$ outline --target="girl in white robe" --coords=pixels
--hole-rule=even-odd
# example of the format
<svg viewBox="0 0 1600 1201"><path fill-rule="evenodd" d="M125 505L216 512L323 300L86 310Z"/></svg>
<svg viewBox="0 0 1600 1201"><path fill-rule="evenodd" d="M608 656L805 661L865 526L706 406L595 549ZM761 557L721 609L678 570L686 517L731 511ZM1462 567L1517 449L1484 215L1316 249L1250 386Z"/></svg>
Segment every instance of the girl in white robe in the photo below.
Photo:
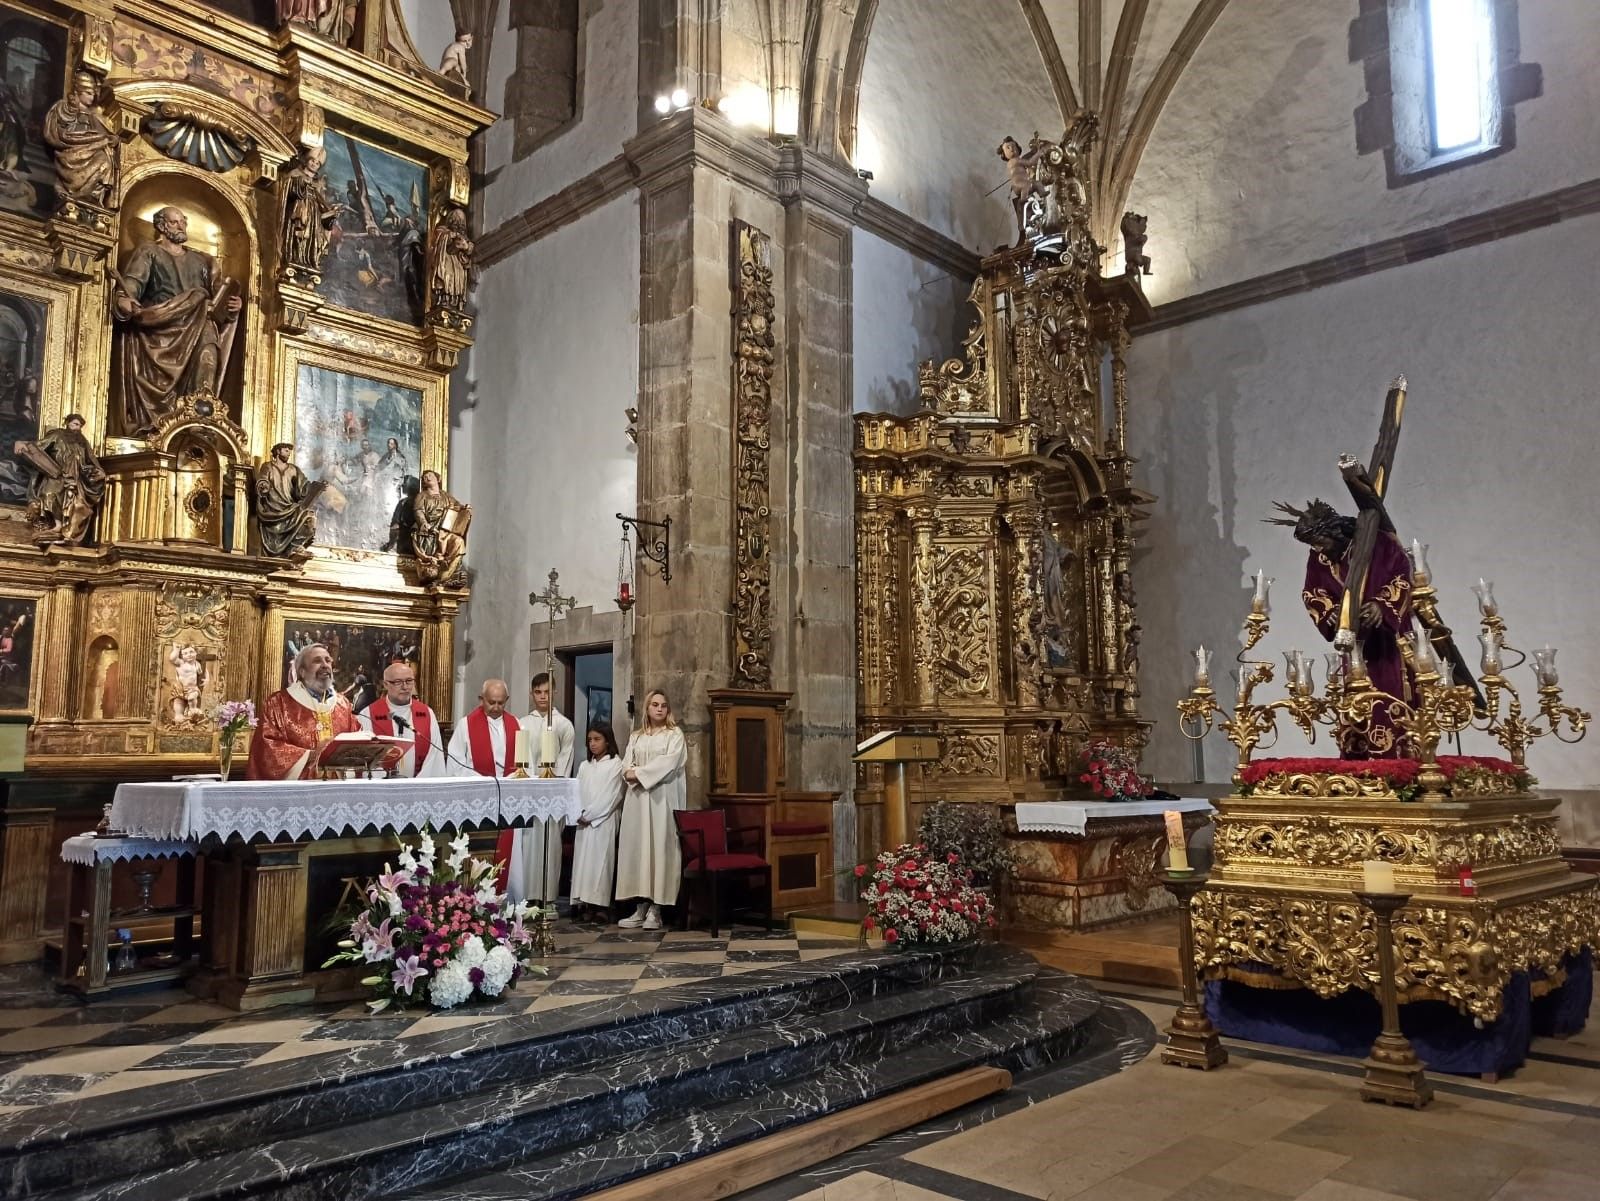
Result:
<svg viewBox="0 0 1600 1201"><path fill-rule="evenodd" d="M577 769L582 808L575 835L570 898L575 911L579 906L594 906L598 916L604 916L612 904L617 845L618 813L627 787L622 777L623 765L617 750L614 733L609 725L596 722L589 725L586 736L587 758Z"/></svg>
<svg viewBox="0 0 1600 1201"><path fill-rule="evenodd" d="M622 758L623 776L628 785L623 807L616 892L617 900L639 899L635 913L617 923L624 928L660 929L662 923L660 906L675 904L681 884L682 861L673 812L686 808L686 742L673 717L665 694L656 689L646 697L644 725L634 731Z"/></svg>

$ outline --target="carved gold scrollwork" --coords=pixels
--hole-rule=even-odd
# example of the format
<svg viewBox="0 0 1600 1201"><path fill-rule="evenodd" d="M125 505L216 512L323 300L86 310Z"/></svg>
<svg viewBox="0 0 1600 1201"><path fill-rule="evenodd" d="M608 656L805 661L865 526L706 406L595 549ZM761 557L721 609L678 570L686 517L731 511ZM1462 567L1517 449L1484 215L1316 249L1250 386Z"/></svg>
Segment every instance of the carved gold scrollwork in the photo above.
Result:
<svg viewBox="0 0 1600 1201"><path fill-rule="evenodd" d="M991 674L990 640L991 626L988 561L983 547L940 548L934 607L934 624L939 685L943 693L961 696L983 696L988 690Z"/></svg>
<svg viewBox="0 0 1600 1201"><path fill-rule="evenodd" d="M997 775L999 771L999 738L994 736L957 733L946 736L939 766L942 771L956 775Z"/></svg>
<svg viewBox="0 0 1600 1201"><path fill-rule="evenodd" d="M769 236L744 222L735 222L734 357L735 458L735 567L733 633L734 687L759 689L771 686L770 507L771 381L774 369L775 313Z"/></svg>

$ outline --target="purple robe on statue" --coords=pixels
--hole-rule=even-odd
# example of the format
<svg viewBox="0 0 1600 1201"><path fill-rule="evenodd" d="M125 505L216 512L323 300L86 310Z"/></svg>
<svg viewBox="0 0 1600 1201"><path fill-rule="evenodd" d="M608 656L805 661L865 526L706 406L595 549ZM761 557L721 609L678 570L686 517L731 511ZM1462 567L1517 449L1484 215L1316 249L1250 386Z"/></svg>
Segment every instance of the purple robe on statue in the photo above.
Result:
<svg viewBox="0 0 1600 1201"><path fill-rule="evenodd" d="M1370 561L1363 601L1377 609L1378 625L1363 629L1359 635L1370 680L1376 689L1409 704L1412 699L1412 679L1401 653L1398 639L1411 625L1411 566L1407 556L1394 534L1380 531ZM1309 554L1302 600L1322 636L1331 642L1338 631L1346 577L1348 550L1338 562L1331 561L1323 552L1313 549ZM1390 716L1385 702L1376 704L1369 728L1344 730L1341 734L1341 752L1348 758L1397 757L1401 752L1399 732Z"/></svg>

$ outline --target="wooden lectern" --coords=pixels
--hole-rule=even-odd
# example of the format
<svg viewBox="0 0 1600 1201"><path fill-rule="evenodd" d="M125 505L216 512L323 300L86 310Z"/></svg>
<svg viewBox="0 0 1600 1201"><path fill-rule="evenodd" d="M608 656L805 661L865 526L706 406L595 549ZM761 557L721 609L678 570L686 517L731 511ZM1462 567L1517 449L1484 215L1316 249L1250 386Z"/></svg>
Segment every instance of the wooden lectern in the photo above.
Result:
<svg viewBox="0 0 1600 1201"><path fill-rule="evenodd" d="M909 795L907 788L905 763L935 761L941 757L941 744L938 734L887 729L859 744L854 758L854 762L875 762L884 764L885 796L883 826L883 849L891 849L912 841Z"/></svg>

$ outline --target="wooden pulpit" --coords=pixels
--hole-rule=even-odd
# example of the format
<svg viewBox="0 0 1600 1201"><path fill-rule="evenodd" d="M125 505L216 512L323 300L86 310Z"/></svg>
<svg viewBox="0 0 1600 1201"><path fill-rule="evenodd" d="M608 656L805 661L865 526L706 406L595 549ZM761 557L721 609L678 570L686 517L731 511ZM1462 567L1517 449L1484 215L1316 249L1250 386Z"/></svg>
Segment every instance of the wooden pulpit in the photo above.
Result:
<svg viewBox="0 0 1600 1201"><path fill-rule="evenodd" d="M934 733L886 729L858 745L853 761L882 763L884 767L885 796L883 826L883 849L891 849L912 841L909 798L905 765L909 762L937 761L941 755L941 741Z"/></svg>

